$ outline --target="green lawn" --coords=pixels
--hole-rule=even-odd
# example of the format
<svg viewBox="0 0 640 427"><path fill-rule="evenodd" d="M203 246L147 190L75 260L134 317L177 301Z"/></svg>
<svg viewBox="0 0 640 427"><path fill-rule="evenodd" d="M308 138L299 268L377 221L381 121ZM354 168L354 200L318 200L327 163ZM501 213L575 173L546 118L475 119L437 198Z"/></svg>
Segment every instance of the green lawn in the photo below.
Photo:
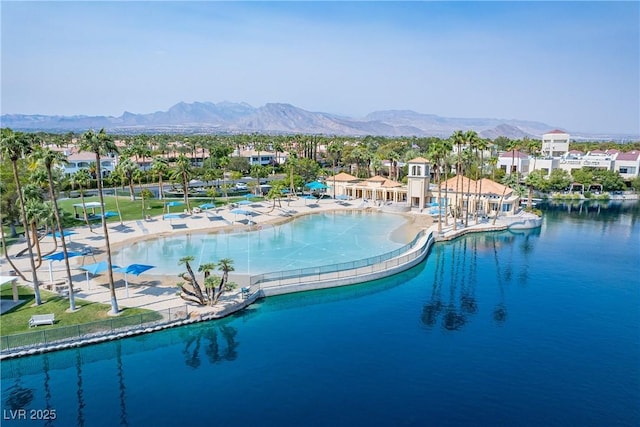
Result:
<svg viewBox="0 0 640 427"><path fill-rule="evenodd" d="M26 300L21 304L1 315L0 336L3 336L37 330L52 329L68 326L85 324L106 319L118 319L119 324L126 323L126 318L134 316L138 319L140 314L145 314L145 321L155 320L162 317L154 311L136 308L127 308L121 309L121 314L116 317L108 316L107 312L111 309L110 305L92 302L76 298L76 306L81 308L73 313L68 313L69 300L55 293L40 289L43 302L40 306L33 306L35 298L32 289L22 286L18 286L20 300ZM35 329L28 326L28 322L32 315L39 314L51 314L55 314L56 321L54 325L39 326ZM2 299L12 299L11 284L5 284L0 289L0 295Z"/></svg>
<svg viewBox="0 0 640 427"><path fill-rule="evenodd" d="M163 199L165 200L151 199L145 200L145 208L143 212L141 199L132 202L128 196L118 196L118 202L123 221L138 220L142 219L147 215L152 216L159 216L163 214L164 203L171 200L182 201L182 199ZM80 198L58 200L59 207L73 217L74 212L73 205L82 203ZM105 196L105 211L117 212L115 196ZM204 203L210 203L211 198L190 198L190 204L192 208ZM226 204L227 200L223 197L217 197L215 200L216 205L221 206ZM67 224L67 226L81 225L85 223L82 216L79 220L73 220L73 224ZM100 202L97 196L92 197L85 197L85 203L94 202ZM184 206L178 206L173 208L169 208L171 212L180 213L184 210ZM229 203L246 199L240 195L235 197L229 197ZM107 218L108 223L120 222L118 216ZM101 223L98 219L90 222L98 228ZM255 201L264 200L260 197L254 199ZM82 210L78 210L79 215Z"/></svg>

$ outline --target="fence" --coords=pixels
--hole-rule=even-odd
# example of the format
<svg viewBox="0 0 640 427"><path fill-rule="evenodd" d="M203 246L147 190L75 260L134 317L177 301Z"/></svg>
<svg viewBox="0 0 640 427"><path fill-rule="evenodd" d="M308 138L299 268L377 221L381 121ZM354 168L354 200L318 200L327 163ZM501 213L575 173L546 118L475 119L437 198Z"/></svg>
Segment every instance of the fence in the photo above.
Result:
<svg viewBox="0 0 640 427"><path fill-rule="evenodd" d="M422 230L409 244L395 250L381 255L359 260L337 264L268 273L250 277L250 288L251 292L261 289L294 285L300 285L304 283L317 282L324 280L341 280L346 278L362 276L388 270L410 262L415 259L423 256L433 243L433 234L431 233L418 251L412 251L416 246L426 235L426 231Z"/></svg>
<svg viewBox="0 0 640 427"><path fill-rule="evenodd" d="M96 338L116 333L167 324L186 319L188 315L187 305L130 316L112 318L94 322L54 328L42 327L38 330L14 335L2 336L0 340L0 350L5 351L9 350L13 351L25 348L29 349L56 344L63 344L89 338Z"/></svg>

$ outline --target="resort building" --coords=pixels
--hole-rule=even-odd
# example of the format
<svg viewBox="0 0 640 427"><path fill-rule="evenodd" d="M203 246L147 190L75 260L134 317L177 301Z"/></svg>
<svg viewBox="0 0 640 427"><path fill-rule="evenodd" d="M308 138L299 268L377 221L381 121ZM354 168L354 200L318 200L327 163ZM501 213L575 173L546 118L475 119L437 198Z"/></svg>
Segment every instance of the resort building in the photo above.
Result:
<svg viewBox="0 0 640 427"><path fill-rule="evenodd" d="M90 170L94 167L95 161L95 154L90 152L79 152L75 153L67 154L67 163L62 166L64 175L71 175L82 169ZM104 178L114 171L117 165L117 157L103 156L100 159L101 173Z"/></svg>
<svg viewBox="0 0 640 427"><path fill-rule="evenodd" d="M491 216L497 213L502 216L515 214L521 198L510 188L488 179L474 180L464 177L453 177L441 184L440 192L441 200L438 200L438 187L430 184L431 172L429 161L423 158L416 158L408 162L408 173L406 185L378 176L367 179L361 179L346 173L340 173L327 179L328 194L338 199L363 199L379 206L391 206L405 211L426 212L435 217L439 208L444 213L453 213L452 207L459 206L459 212L466 212L469 205L469 214L479 213L484 216Z"/></svg>
<svg viewBox="0 0 640 427"><path fill-rule="evenodd" d="M527 154L523 152L515 150L504 152L499 154L497 166L500 169L504 170L506 174L519 174L525 177L530 171L530 166L531 160Z"/></svg>
<svg viewBox="0 0 640 427"><path fill-rule="evenodd" d="M561 157L569 151L569 147L570 135L563 131L556 129L544 134L543 133L541 151L542 157Z"/></svg>
<svg viewBox="0 0 640 427"><path fill-rule="evenodd" d="M618 171L624 180L631 180L637 178L640 170L640 150L634 150L627 152L619 152L616 150L610 150L611 154L614 155L615 160L614 163L614 171Z"/></svg>
<svg viewBox="0 0 640 427"><path fill-rule="evenodd" d="M334 196L338 199L344 198L353 199L362 199L379 204L386 203L398 203L407 201L407 187L399 183L380 176L375 176L368 179L361 179L343 172L327 179L326 184L328 187L327 194Z"/></svg>
<svg viewBox="0 0 640 427"><path fill-rule="evenodd" d="M234 156L246 158L251 166L255 165L268 166L268 165L283 164L286 160L287 157L285 153L278 153L266 151L258 151L251 149L247 150L241 150L238 154L238 150L235 150Z"/></svg>
<svg viewBox="0 0 640 427"><path fill-rule="evenodd" d="M520 197L513 189L486 178L475 180L461 176L451 178L440 184L441 200L437 200L438 193L437 189L432 191L431 206L449 207L448 213L455 209L460 216L466 211L470 215L489 216L500 215L498 216L514 215L520 204ZM437 209L430 211L430 215L437 215Z"/></svg>

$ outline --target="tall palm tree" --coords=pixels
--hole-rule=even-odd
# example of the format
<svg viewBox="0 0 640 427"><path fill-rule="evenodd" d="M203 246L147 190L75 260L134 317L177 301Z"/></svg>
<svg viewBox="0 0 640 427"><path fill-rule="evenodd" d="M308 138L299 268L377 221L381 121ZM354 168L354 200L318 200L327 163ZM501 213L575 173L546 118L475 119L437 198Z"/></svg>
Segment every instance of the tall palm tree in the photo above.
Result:
<svg viewBox="0 0 640 427"><path fill-rule="evenodd" d="M455 199L454 218L454 222L453 231L457 230L457 221L459 205L459 183L461 176L461 156L462 146L465 141L465 136L462 130L455 130L451 137L452 142L456 147L456 190Z"/></svg>
<svg viewBox="0 0 640 427"><path fill-rule="evenodd" d="M442 183L441 177L443 166L447 153L445 150L447 149L446 145L441 141L433 142L429 147L429 151L427 155L430 160L433 164L435 173L435 179L438 184L438 234L442 233Z"/></svg>
<svg viewBox="0 0 640 427"><path fill-rule="evenodd" d="M189 196L188 191L189 189L188 182L192 172L191 163L189 159L183 154L181 154L176 161L175 167L171 173L171 180L180 180L184 194L184 202L188 211L191 211L189 204Z"/></svg>
<svg viewBox="0 0 640 427"><path fill-rule="evenodd" d="M41 305L42 301L39 288L39 284L32 247L28 230L28 223L25 209L25 205L18 167L18 161L32 151L29 142L22 133L16 133L7 127L1 130L0 147L0 152L2 156L8 158L11 162L16 188L18 195L21 215L32 274L32 281L34 288L35 305Z"/></svg>
<svg viewBox="0 0 640 427"><path fill-rule="evenodd" d="M478 146L481 140L476 132L472 130L468 130L465 134L465 138L467 142L470 155L473 153L472 157L469 159L470 163L474 163L474 159L477 158L477 154ZM468 188L467 199L467 212L470 207L470 188ZM475 189L477 194L478 178L478 168L476 168L475 181ZM477 198L474 203L474 216L477 223ZM466 225L468 225L468 211L465 220ZM470 187L470 180L469 185Z"/></svg>
<svg viewBox="0 0 640 427"><path fill-rule="evenodd" d="M68 256L67 248L64 236L64 232L54 188L54 180L52 168L57 165L66 163L66 157L62 152L54 151L49 148L40 148L35 153L35 158L39 160L44 166L47 173L49 194L49 198L53 204L55 220L60 237L68 283L69 298L70 306L69 311L75 311L76 309L72 276Z"/></svg>
<svg viewBox="0 0 640 427"><path fill-rule="evenodd" d="M139 169L138 165L130 159L128 158L122 161L118 164L116 169L120 172L121 176L125 177L129 188L130 198L131 201L135 201L136 199L134 188L134 175Z"/></svg>
<svg viewBox="0 0 640 427"><path fill-rule="evenodd" d="M520 141L512 140L507 143L507 151L511 151L512 159L511 170L510 168L509 174L505 175L505 178L503 183L504 187L498 206L496 214L493 220L493 225L495 225L498 215L501 210L504 199L508 186L513 180L513 173L515 162L515 156L516 152L520 145Z"/></svg>
<svg viewBox="0 0 640 427"><path fill-rule="evenodd" d="M484 176L484 153L487 149L489 145L488 141L485 139L479 138L476 143L476 148L478 152L479 150L480 156L480 163L478 169L479 178L475 178L480 181L478 191L476 195L476 224L478 221L478 211L477 206L480 200L482 192L482 179Z"/></svg>
<svg viewBox="0 0 640 427"><path fill-rule="evenodd" d="M228 276L229 272L236 270L233 266L233 260L228 258L224 258L218 261L218 269L222 271L223 273L222 277L220 281L216 295L215 294L214 304L217 302L228 282Z"/></svg>
<svg viewBox="0 0 640 427"><path fill-rule="evenodd" d="M92 130L85 132L82 137L79 148L83 151L93 152L95 154L96 174L99 198L101 206L104 211L104 200L100 159L101 155L112 153L118 153L118 149L113 140L102 128L97 134ZM111 309L110 313L114 315L119 313L118 305L115 290L115 286L113 276L113 268L108 228L103 210L102 221L102 225L105 241L105 245L107 257L107 269L111 300Z"/></svg>
<svg viewBox="0 0 640 427"><path fill-rule="evenodd" d="M156 156L153 160L151 168L153 174L158 175L158 196L159 200L165 199L164 198L163 181L163 177L167 175L169 170L168 162L166 158L162 156Z"/></svg>
<svg viewBox="0 0 640 427"><path fill-rule="evenodd" d="M81 204L83 205L83 214L85 222L89 228L90 231L93 231L85 208L84 189L89 187L91 181L91 177L87 169L80 169L70 176L70 183L72 188L78 187L81 200Z"/></svg>

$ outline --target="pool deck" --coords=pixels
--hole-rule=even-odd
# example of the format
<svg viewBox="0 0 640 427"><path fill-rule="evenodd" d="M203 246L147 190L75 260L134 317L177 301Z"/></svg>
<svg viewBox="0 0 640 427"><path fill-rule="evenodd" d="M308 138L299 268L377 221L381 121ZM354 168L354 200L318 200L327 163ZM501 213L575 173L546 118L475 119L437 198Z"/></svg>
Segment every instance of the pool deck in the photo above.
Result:
<svg viewBox="0 0 640 427"><path fill-rule="evenodd" d="M114 222L108 224L110 244L113 250L134 240L152 238L163 235L202 231L243 230L281 223L297 216L325 211L371 209L378 209L361 199L344 202L324 200L312 204L304 199L294 199L274 208L271 202L257 202L242 207L255 213L251 217L252 224L247 224L247 216L232 213L232 208L221 208L172 219L154 218L150 220L135 220L122 223ZM138 276L128 275L129 286L126 290L123 274L114 272L117 299L120 307L138 307L153 310L162 310L187 305L193 314L202 318L221 317L242 308L247 303L239 289L224 295L215 307L201 307L186 302L176 295L178 279L172 276L153 275L151 270ZM104 250L104 240L101 224L92 224L93 231L86 226L74 228L75 233L67 238L67 250L72 251L81 251L89 249L90 253L70 259L74 287L78 298L106 304L111 303L106 273L87 277L86 272L78 267L105 259ZM460 226L454 231L452 225L443 226L442 233L436 240L449 240L467 233L507 229L499 220L495 226L488 222L482 222L464 227ZM52 284L63 284L65 280L65 267L63 261L53 261L50 275L49 262L45 260L37 270L39 279L46 290ZM415 233L419 230L431 228L436 231L437 227L428 215L416 213L405 213L414 219L404 233ZM30 279L30 266L26 254L15 258L16 253L24 249L24 243L11 246L9 251L12 261ZM45 237L40 243L43 254L54 250L53 238ZM240 273L230 277L242 287L248 278ZM4 258L0 263L0 273L7 274L11 267ZM59 244L56 251L62 251ZM19 278L18 283L26 283Z"/></svg>

